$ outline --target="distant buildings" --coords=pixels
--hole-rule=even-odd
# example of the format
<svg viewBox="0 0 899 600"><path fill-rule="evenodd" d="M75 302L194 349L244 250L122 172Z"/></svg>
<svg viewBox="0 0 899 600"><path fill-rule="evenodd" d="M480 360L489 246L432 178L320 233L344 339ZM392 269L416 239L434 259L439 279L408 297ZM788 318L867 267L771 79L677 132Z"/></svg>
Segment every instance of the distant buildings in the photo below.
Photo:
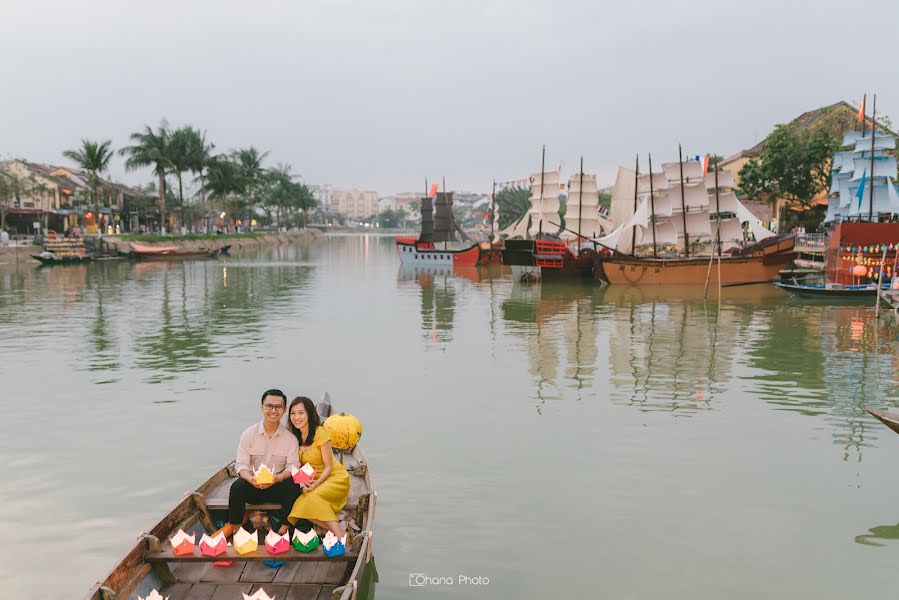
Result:
<svg viewBox="0 0 899 600"><path fill-rule="evenodd" d="M358 220L364 219L378 214L379 210L379 200L377 192L354 189L352 190L336 190L330 191L330 202L325 205L323 201L323 206L329 206L331 212L340 213L349 219Z"/></svg>

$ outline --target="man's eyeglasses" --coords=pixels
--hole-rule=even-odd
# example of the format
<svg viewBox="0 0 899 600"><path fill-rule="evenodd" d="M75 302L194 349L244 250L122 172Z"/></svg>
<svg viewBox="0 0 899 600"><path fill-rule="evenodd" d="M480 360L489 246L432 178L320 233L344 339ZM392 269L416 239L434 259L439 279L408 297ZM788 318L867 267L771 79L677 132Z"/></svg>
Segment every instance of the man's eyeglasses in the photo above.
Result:
<svg viewBox="0 0 899 600"><path fill-rule="evenodd" d="M279 405L269 404L267 403L262 405L265 411L269 412L273 411L277 411L280 412L286 409L284 405Z"/></svg>

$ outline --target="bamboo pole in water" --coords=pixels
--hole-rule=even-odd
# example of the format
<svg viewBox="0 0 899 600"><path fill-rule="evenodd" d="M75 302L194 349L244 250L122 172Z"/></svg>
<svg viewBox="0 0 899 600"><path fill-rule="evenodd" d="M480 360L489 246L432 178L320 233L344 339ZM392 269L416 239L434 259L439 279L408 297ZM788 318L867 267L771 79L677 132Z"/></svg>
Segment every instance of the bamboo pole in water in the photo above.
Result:
<svg viewBox="0 0 899 600"><path fill-rule="evenodd" d="M884 269L887 252L887 247L884 245L877 282L876 298L875 311L875 317L879 317L881 296L881 290L883 275L883 269Z"/></svg>

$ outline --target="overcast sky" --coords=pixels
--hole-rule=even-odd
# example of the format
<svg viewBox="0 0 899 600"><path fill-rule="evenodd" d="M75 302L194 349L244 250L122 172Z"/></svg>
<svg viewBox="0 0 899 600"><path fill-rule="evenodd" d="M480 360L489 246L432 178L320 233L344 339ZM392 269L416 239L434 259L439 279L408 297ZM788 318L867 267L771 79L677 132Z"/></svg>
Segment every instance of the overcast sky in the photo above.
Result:
<svg viewBox="0 0 899 600"><path fill-rule="evenodd" d="M307 183L378 190L380 194L423 189L425 178L446 177L448 188L489 192L492 180L519 179L539 169L541 144L547 144L547 165L570 174L583 154L587 172L597 172L601 183L612 183L617 166L652 151L655 160L676 160L679 141L688 153L731 154L756 143L774 126L803 112L844 99L857 103L864 92L878 93L878 111L899 118L899 81L893 27L899 20L899 2L776 1L708 2L622 2L493 0L245 1L1 0L0 46L3 62L0 101L0 158L22 157L32 161L65 164L61 151L79 146L81 138L111 139L116 148L126 145L128 134L165 117L173 125L190 124L205 130L220 152L249 144L271 152L269 162L289 162ZM151 180L149 172L125 173L118 158L111 175L134 184Z"/></svg>

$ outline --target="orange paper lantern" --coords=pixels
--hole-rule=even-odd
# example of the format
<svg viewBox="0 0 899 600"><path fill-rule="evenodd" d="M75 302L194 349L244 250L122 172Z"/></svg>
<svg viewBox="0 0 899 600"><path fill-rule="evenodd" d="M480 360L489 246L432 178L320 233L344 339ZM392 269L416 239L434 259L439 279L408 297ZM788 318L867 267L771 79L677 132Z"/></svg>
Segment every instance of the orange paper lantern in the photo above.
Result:
<svg viewBox="0 0 899 600"><path fill-rule="evenodd" d="M854 276L861 277L865 276L867 272L867 268L865 266L861 265L857 265L853 268L852 273Z"/></svg>

